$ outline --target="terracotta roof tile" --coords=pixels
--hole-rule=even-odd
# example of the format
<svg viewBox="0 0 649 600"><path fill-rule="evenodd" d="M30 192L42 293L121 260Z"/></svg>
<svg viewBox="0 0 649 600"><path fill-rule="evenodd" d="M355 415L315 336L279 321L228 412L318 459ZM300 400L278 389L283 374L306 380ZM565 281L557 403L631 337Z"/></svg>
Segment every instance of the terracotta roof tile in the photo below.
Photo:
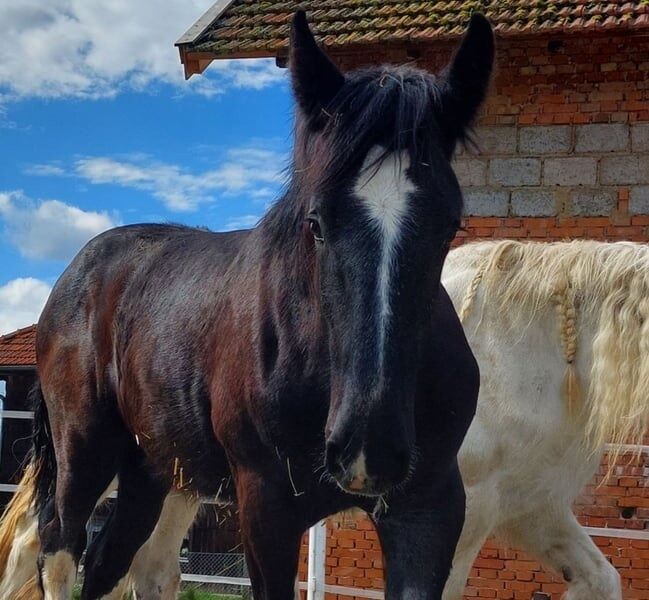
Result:
<svg viewBox="0 0 649 600"><path fill-rule="evenodd" d="M456 36L463 31L471 12L478 11L485 13L491 20L500 35L516 35L538 32L549 33L608 30L612 28L636 29L648 27L649 0L630 2L623 0L457 0L436 1L374 0L277 0L233 0L196 40L184 46L191 52L205 52L221 57L248 55L272 55L286 50L290 19L297 8L306 9L315 33L330 49L353 44L373 44L379 42L436 39Z"/></svg>
<svg viewBox="0 0 649 600"><path fill-rule="evenodd" d="M35 346L36 334L36 325L31 325L0 337L0 366L35 366L36 362Z"/></svg>

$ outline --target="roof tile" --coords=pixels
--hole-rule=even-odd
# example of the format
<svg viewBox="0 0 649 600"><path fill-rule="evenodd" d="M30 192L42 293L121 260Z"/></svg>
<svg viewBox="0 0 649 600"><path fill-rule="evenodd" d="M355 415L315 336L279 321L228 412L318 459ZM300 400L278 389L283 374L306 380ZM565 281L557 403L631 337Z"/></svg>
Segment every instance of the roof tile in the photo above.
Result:
<svg viewBox="0 0 649 600"><path fill-rule="evenodd" d="M435 1L379 0L233 0L220 15L197 40L186 46L189 51L210 53L218 57L236 56L254 53L285 51L287 44L287 25L293 13L299 8L307 10L314 32L328 47L335 48L353 44L361 45L399 39L437 39L456 36L463 31L471 12L480 11L489 17L500 35L528 34L536 32L553 33L581 31L604 31L613 28L635 29L648 27L648 0L610 0L598 2L591 0L443 0Z"/></svg>
<svg viewBox="0 0 649 600"><path fill-rule="evenodd" d="M35 366L36 362L35 344L36 338L36 325L32 325L13 332L0 336L0 366Z"/></svg>

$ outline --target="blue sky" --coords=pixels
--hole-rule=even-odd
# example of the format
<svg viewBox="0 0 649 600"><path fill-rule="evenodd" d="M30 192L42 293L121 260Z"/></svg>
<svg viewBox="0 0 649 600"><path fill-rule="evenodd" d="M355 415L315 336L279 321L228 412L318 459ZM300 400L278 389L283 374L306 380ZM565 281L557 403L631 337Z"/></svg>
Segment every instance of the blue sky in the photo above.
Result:
<svg viewBox="0 0 649 600"><path fill-rule="evenodd" d="M280 191L290 145L292 105L285 72L275 67L273 61L233 61L213 63L204 76L185 82L173 42L210 4L209 0L143 0L136 5L126 0L26 0L18 6L0 8L0 54L11 57L0 66L0 213L0 335L35 321L52 285L75 253L88 239L113 225L146 221L172 221L224 230L253 226Z"/></svg>

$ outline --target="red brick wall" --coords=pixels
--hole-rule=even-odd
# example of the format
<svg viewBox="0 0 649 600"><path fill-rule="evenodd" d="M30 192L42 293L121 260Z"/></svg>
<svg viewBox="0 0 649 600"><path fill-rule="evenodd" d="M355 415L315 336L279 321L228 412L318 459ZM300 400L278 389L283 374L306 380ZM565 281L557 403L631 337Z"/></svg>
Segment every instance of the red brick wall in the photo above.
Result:
<svg viewBox="0 0 649 600"><path fill-rule="evenodd" d="M465 230L458 232L454 245L477 239L502 238L532 239L538 241L557 241L576 238L588 238L611 241L626 240L645 242L649 241L649 215L628 215L628 200L618 198L618 218L604 217L528 217L524 218L512 217L467 217L464 222Z"/></svg>
<svg viewBox="0 0 649 600"><path fill-rule="evenodd" d="M509 124L523 125L604 123L649 121L649 115L649 39L645 36L609 35L572 35L554 38L538 37L534 39L503 41L499 43L497 77L482 120L484 125Z"/></svg>
<svg viewBox="0 0 649 600"><path fill-rule="evenodd" d="M482 125L528 125L606 123L623 123L649 121L649 36L628 34L615 35L610 33L604 34L550 36L535 36L497 40L496 76L481 119ZM401 64L409 62L437 73L448 62L453 47L444 43L414 48L391 46L360 51L335 53L334 58L344 71L368 64L394 63Z"/></svg>

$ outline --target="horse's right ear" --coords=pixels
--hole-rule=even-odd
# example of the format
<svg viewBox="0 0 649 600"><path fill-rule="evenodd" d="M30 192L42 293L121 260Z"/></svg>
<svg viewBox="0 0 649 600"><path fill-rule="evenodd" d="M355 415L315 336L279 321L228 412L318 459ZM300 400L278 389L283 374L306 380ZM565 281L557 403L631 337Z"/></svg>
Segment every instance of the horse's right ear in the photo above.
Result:
<svg viewBox="0 0 649 600"><path fill-rule="evenodd" d="M320 114L321 110L326 108L343 85L345 80L343 75L322 50L318 46L308 24L305 12L301 10L294 15L292 24L289 61L294 95L302 111L309 117L316 117Z"/></svg>
<svg viewBox="0 0 649 600"><path fill-rule="evenodd" d="M482 14L476 13L472 17L467 31L452 61L443 77L442 98L442 128L445 134L449 156L453 152L456 142L465 138L467 131L474 122L479 108L486 96L494 64L495 47L493 31L489 22Z"/></svg>

